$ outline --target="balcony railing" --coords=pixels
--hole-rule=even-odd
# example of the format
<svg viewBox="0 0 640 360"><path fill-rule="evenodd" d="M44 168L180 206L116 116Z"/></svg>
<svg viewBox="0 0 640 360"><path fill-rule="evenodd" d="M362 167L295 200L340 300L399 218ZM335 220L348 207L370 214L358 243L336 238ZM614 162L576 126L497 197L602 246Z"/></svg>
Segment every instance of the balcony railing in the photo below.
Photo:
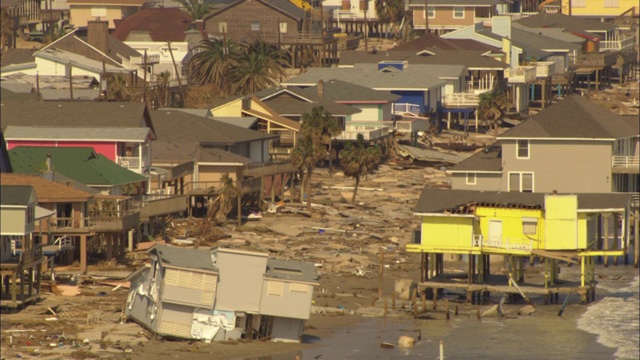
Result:
<svg viewBox="0 0 640 360"><path fill-rule="evenodd" d="M419 115L421 111L421 109L420 105L411 103L394 103L393 106L393 114L396 115L402 115L406 113L414 114L415 115Z"/></svg>
<svg viewBox="0 0 640 360"><path fill-rule="evenodd" d="M279 174L290 173L296 170L290 160L277 160L279 161L259 162L250 163L244 165L243 170L243 175L249 177L269 176Z"/></svg>
<svg viewBox="0 0 640 360"><path fill-rule="evenodd" d="M373 140L384 137L389 135L389 127L383 126L381 121L379 125L347 125L345 130L341 134L334 139L339 140L356 140L358 135L358 134L362 134L365 140Z"/></svg>
<svg viewBox="0 0 640 360"><path fill-rule="evenodd" d="M51 232L62 233L81 233L91 231L90 226L89 219L84 217L80 218L68 217L55 217L50 220L49 224Z"/></svg>
<svg viewBox="0 0 640 360"><path fill-rule="evenodd" d="M612 167L618 168L622 167L623 168L627 168L632 167L636 169L640 168L640 157L636 156L613 156L612 159Z"/></svg>
<svg viewBox="0 0 640 360"><path fill-rule="evenodd" d="M635 38L633 37L629 37L622 40L616 41L600 41L600 52L609 51L619 51L629 49L634 46Z"/></svg>
<svg viewBox="0 0 640 360"><path fill-rule="evenodd" d="M104 232L114 232L127 230L136 227L140 220L140 212L136 210L133 211L129 210L123 211L96 211L90 212L88 221L90 225L95 231Z"/></svg>
<svg viewBox="0 0 640 360"><path fill-rule="evenodd" d="M489 248L500 249L504 250L517 251L523 251L530 252L533 248L533 240L529 239L515 238L495 238L486 239L481 235L473 235L472 240L472 247Z"/></svg>
<svg viewBox="0 0 640 360"><path fill-rule="evenodd" d="M332 15L333 19L337 21L341 21L348 20L353 21L360 20L364 21L365 17L365 10L333 10ZM378 17L375 10L370 9L367 13L367 21L377 21Z"/></svg>
<svg viewBox="0 0 640 360"><path fill-rule="evenodd" d="M158 54L147 54L146 59L146 64L156 64L160 62L160 55ZM142 56L138 58L134 58L133 62L137 65L145 65L145 58L146 57Z"/></svg>
<svg viewBox="0 0 640 360"><path fill-rule="evenodd" d="M474 107L479 106L480 96L474 93L454 93L445 95L444 101L444 105L450 107L455 107L470 106Z"/></svg>
<svg viewBox="0 0 640 360"><path fill-rule="evenodd" d="M505 69L505 76L509 78L509 83L528 83L534 81L536 77L536 66L516 66L518 67Z"/></svg>
<svg viewBox="0 0 640 360"><path fill-rule="evenodd" d="M383 125L387 127L391 130L395 131L399 133L410 133L420 131L424 131L429 129L429 118L425 117L417 117L414 119L407 119L410 117L404 117L403 120L389 121L382 121Z"/></svg>
<svg viewBox="0 0 640 360"><path fill-rule="evenodd" d="M536 62L532 64L536 67L535 73L537 78L545 78L554 74L555 72L555 62Z"/></svg>
<svg viewBox="0 0 640 360"><path fill-rule="evenodd" d="M136 157L118 156L117 159L117 163L121 166L128 169L136 172L141 173L142 168L141 165L141 161L140 157Z"/></svg>

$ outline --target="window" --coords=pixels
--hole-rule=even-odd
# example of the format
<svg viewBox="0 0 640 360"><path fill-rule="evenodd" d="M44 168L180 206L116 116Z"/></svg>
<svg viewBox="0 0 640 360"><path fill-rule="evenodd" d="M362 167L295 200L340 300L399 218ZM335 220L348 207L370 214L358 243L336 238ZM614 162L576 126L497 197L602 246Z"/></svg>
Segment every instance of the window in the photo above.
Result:
<svg viewBox="0 0 640 360"><path fill-rule="evenodd" d="M604 7L607 8L618 8L620 7L619 0L604 0Z"/></svg>
<svg viewBox="0 0 640 360"><path fill-rule="evenodd" d="M427 6L427 14L428 18L435 18L435 7L431 6Z"/></svg>
<svg viewBox="0 0 640 360"><path fill-rule="evenodd" d="M224 34L226 34L228 32L227 27L227 23L225 22L220 22L219 25L219 33Z"/></svg>
<svg viewBox="0 0 640 360"><path fill-rule="evenodd" d="M280 22L279 26L280 30L280 33L287 33L287 23L285 22Z"/></svg>
<svg viewBox="0 0 640 360"><path fill-rule="evenodd" d="M466 176L466 184L469 185L476 185L476 174L474 173L467 173Z"/></svg>
<svg viewBox="0 0 640 360"><path fill-rule="evenodd" d="M455 6L453 12L453 18L456 19L463 19L465 16L464 11L464 7Z"/></svg>
<svg viewBox="0 0 640 360"><path fill-rule="evenodd" d="M510 192L534 192L534 177L533 173L529 172L509 172L509 183L508 187Z"/></svg>
<svg viewBox="0 0 640 360"><path fill-rule="evenodd" d="M582 8L586 7L586 0L571 0L571 6L574 7L578 8L578 7Z"/></svg>
<svg viewBox="0 0 640 360"><path fill-rule="evenodd" d="M283 286L283 282L277 281L269 281L268 288L268 295L279 296L283 295L282 294Z"/></svg>
<svg viewBox="0 0 640 360"><path fill-rule="evenodd" d="M535 218L528 218L524 217L522 218L523 230L523 234L526 235L535 235L537 232L537 219Z"/></svg>
<svg viewBox="0 0 640 360"><path fill-rule="evenodd" d="M252 22L251 25L251 31L259 31L260 29L260 23L258 22Z"/></svg>
<svg viewBox="0 0 640 360"><path fill-rule="evenodd" d="M529 159L530 155L529 146L529 140L517 140L517 153L516 158L519 159Z"/></svg>

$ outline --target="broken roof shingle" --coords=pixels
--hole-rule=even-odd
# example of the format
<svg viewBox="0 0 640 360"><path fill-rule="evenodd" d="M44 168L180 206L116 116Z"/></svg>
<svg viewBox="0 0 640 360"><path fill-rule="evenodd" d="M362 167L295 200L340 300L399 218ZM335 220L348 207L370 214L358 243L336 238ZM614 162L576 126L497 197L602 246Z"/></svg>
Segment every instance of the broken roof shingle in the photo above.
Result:
<svg viewBox="0 0 640 360"><path fill-rule="evenodd" d="M149 250L149 252L156 252L164 265L168 265L182 268L195 269L213 271L217 272L218 270L214 265L211 254L211 250L208 248L197 249L193 248L181 248L168 245L164 245L158 244Z"/></svg>

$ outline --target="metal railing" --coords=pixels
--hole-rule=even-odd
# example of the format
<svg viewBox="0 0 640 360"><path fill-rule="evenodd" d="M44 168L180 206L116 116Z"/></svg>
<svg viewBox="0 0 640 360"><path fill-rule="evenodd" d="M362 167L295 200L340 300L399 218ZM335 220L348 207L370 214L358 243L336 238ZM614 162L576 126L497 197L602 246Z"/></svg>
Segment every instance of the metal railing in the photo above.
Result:
<svg viewBox="0 0 640 360"><path fill-rule="evenodd" d="M54 241L54 245L57 244L58 244L58 249L67 248L72 248L74 247L72 239L67 237L67 235L65 235L63 236L58 238Z"/></svg>
<svg viewBox="0 0 640 360"><path fill-rule="evenodd" d="M612 156L612 167L634 167L637 169L640 165L640 157L636 156Z"/></svg>
<svg viewBox="0 0 640 360"><path fill-rule="evenodd" d="M505 76L508 77L509 83L528 83L536 79L536 66L516 66L518 67L505 69Z"/></svg>
<svg viewBox="0 0 640 360"><path fill-rule="evenodd" d="M159 63L160 61L160 55L158 54L147 54L146 59L146 64L152 64ZM134 59L133 63L137 65L145 65L145 57L144 55L142 56Z"/></svg>
<svg viewBox="0 0 640 360"><path fill-rule="evenodd" d="M415 115L419 115L421 111L421 109L420 105L411 103L394 103L393 106L393 114L396 115L401 115L405 113L410 113Z"/></svg>

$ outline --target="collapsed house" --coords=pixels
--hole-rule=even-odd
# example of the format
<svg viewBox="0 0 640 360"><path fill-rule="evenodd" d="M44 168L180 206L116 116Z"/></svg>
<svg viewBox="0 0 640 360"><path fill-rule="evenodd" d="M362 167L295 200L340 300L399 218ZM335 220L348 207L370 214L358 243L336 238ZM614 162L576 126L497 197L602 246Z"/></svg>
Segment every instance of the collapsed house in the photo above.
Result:
<svg viewBox="0 0 640 360"><path fill-rule="evenodd" d="M150 262L130 275L131 287L125 311L127 316L159 336L210 341L269 338L273 341L300 342L305 320L309 319L314 286L319 284L314 265L310 263L270 259L266 253L224 248L200 249L175 247L166 245L156 245L148 251Z"/></svg>

